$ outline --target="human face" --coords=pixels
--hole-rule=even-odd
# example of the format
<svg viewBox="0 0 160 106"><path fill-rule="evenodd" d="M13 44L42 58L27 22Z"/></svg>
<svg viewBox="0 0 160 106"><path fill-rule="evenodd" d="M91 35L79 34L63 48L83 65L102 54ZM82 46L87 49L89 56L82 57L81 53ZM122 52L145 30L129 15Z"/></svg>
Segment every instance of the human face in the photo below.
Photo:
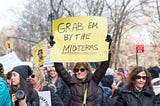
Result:
<svg viewBox="0 0 160 106"><path fill-rule="evenodd" d="M143 88L146 82L146 74L143 70L142 72L138 73L135 80L135 88L139 91L141 91Z"/></svg>
<svg viewBox="0 0 160 106"><path fill-rule="evenodd" d="M41 50L39 51L38 52L38 57L41 59L43 56L43 51Z"/></svg>
<svg viewBox="0 0 160 106"><path fill-rule="evenodd" d="M54 78L58 76L57 71L56 73L55 67L49 67L50 69L50 74L51 78Z"/></svg>
<svg viewBox="0 0 160 106"><path fill-rule="evenodd" d="M121 75L117 74L115 74L115 81L118 82L122 80L123 79Z"/></svg>
<svg viewBox="0 0 160 106"><path fill-rule="evenodd" d="M18 73L14 71L11 73L11 81L12 85L16 85L19 86L20 84L20 77L19 73Z"/></svg>
<svg viewBox="0 0 160 106"><path fill-rule="evenodd" d="M88 72L83 66L78 67L80 68L76 68L78 70L79 69L79 71L75 71L74 69L75 74L77 78L84 81L86 79Z"/></svg>
<svg viewBox="0 0 160 106"><path fill-rule="evenodd" d="M38 79L36 73L34 73L30 76L29 77L30 81L29 79L30 82L33 86L36 85L37 81L38 83Z"/></svg>

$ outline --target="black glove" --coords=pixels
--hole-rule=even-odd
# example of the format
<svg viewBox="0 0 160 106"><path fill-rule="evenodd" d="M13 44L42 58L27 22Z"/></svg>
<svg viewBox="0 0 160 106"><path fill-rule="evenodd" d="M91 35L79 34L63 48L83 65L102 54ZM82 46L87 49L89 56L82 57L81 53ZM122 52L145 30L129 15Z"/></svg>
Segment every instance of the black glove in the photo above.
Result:
<svg viewBox="0 0 160 106"><path fill-rule="evenodd" d="M111 35L107 34L105 41L109 42L109 50L111 45L112 39Z"/></svg>
<svg viewBox="0 0 160 106"><path fill-rule="evenodd" d="M110 43L112 42L112 38L110 34L109 36L108 33L105 40L106 41Z"/></svg>

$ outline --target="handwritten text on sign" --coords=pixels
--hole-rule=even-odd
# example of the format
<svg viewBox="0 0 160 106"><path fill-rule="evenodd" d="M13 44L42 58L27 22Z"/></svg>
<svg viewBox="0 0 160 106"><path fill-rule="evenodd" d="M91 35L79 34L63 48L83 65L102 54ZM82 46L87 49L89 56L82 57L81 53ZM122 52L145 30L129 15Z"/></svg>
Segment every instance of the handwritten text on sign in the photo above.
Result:
<svg viewBox="0 0 160 106"><path fill-rule="evenodd" d="M89 17L75 17L65 18L59 19L54 22L53 23L53 32L55 44L53 47L54 51L53 50L51 58L52 57L54 61L68 61L72 62L79 61L98 61L107 60L108 44L105 40L107 33L107 20L104 18L95 16L91 16ZM58 50L59 53L54 53L53 53Z"/></svg>

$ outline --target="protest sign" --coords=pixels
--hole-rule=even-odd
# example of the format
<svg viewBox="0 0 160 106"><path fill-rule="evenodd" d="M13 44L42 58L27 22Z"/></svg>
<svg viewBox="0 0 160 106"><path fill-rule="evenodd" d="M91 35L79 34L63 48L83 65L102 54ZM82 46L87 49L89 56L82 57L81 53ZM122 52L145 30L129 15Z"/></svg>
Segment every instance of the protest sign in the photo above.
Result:
<svg viewBox="0 0 160 106"><path fill-rule="evenodd" d="M51 60L55 62L88 62L103 61L108 59L108 42L105 41L107 34L108 29L107 28L107 19L103 17L93 16L80 16L82 17L77 17L61 18L56 20L52 22L53 34L55 43L53 47L51 49Z"/></svg>
<svg viewBox="0 0 160 106"><path fill-rule="evenodd" d="M13 67L20 65L22 65L22 63L20 59L18 57L15 52L11 52L11 53L5 55L1 57L0 58L0 63L4 64L3 65L4 71L5 74L10 71L11 71Z"/></svg>
<svg viewBox="0 0 160 106"><path fill-rule="evenodd" d="M36 66L42 66L44 62L46 56L47 48L47 40L46 39L40 42L32 48L32 52L34 63L35 61Z"/></svg>
<svg viewBox="0 0 160 106"><path fill-rule="evenodd" d="M51 100L50 91L39 91L38 93L40 102L40 106L51 106Z"/></svg>

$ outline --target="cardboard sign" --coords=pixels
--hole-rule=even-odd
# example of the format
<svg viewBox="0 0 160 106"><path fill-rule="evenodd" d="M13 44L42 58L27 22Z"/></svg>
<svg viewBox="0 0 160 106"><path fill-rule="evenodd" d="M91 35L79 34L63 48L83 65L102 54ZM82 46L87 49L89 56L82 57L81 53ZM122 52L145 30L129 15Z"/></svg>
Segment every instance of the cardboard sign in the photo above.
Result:
<svg viewBox="0 0 160 106"><path fill-rule="evenodd" d="M12 52L8 54L1 57L0 58L0 63L2 63L4 68L4 72L5 74L10 71L11 71L13 67L20 65L22 65L22 62L18 57L15 52Z"/></svg>
<svg viewBox="0 0 160 106"><path fill-rule="evenodd" d="M34 63L35 61L36 66L42 66L44 63L46 55L47 49L47 40L46 39L40 42L32 48L32 52Z"/></svg>
<svg viewBox="0 0 160 106"><path fill-rule="evenodd" d="M52 25L55 44L54 45L51 49L51 60L55 62L88 62L103 61L108 59L108 42L105 41L107 34L108 29L107 28L107 19L103 17L93 16L80 16L82 17L77 17L61 18L54 21L53 21Z"/></svg>
<svg viewBox="0 0 160 106"><path fill-rule="evenodd" d="M40 106L51 106L51 100L50 91L39 91L38 93L40 102Z"/></svg>

